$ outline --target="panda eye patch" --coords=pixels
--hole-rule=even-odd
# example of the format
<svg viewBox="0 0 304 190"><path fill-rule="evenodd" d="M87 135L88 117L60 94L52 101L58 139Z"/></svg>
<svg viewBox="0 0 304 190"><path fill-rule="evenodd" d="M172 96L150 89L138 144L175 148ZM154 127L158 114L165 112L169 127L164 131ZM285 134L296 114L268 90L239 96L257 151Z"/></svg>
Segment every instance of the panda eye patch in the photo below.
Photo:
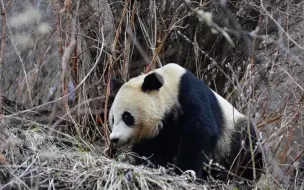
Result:
<svg viewBox="0 0 304 190"><path fill-rule="evenodd" d="M134 125L134 118L129 112L125 111L122 116L122 119L125 124L129 126Z"/></svg>

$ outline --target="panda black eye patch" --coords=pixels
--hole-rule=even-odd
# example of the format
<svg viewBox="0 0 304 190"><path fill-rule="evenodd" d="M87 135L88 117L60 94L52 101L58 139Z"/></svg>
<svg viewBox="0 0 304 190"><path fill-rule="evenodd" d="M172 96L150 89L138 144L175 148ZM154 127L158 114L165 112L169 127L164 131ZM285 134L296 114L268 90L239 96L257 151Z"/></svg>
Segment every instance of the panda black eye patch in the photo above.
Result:
<svg viewBox="0 0 304 190"><path fill-rule="evenodd" d="M125 111L122 116L122 119L125 124L129 126L135 125L134 124L134 118L129 112Z"/></svg>

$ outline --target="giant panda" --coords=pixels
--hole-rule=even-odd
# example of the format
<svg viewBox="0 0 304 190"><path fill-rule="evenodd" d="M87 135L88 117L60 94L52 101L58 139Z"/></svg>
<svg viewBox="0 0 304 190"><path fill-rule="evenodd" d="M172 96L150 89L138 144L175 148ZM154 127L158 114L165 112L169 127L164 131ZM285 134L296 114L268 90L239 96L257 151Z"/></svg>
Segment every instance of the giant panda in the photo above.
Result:
<svg viewBox="0 0 304 190"><path fill-rule="evenodd" d="M198 179L206 179L210 177L224 181L238 176L243 179L254 180L252 159L255 164L256 181L260 178L263 168L262 152L256 146L258 141L257 134L253 126L246 117L233 107L229 102L212 90L201 80L197 78L189 71L175 63L170 63L157 69L130 79L126 83L119 85L119 88L109 112L110 140L116 147L122 147L131 146L133 152L140 156L135 158L135 164L144 164L144 160L139 157L146 157L155 166L162 166L166 167L170 164L176 166L175 172L180 175L185 171L190 170L194 171ZM253 160L251 156L247 129L249 125L251 135L252 149L255 149ZM220 167L213 169L207 168L211 160L215 163L219 164Z"/></svg>

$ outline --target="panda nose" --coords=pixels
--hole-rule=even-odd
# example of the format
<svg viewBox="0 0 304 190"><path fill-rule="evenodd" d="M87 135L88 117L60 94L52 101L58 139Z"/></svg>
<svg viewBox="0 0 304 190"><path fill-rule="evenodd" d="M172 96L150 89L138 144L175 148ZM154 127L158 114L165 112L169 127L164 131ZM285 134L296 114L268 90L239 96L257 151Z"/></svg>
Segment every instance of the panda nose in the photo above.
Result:
<svg viewBox="0 0 304 190"><path fill-rule="evenodd" d="M119 138L114 138L110 139L112 143L117 143L119 140Z"/></svg>

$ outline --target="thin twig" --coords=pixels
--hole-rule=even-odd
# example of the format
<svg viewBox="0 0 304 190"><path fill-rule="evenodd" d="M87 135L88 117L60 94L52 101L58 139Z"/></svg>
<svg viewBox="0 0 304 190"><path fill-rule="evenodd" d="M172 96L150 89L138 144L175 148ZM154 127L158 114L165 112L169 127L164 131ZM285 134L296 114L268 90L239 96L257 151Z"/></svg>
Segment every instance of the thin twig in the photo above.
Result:
<svg viewBox="0 0 304 190"><path fill-rule="evenodd" d="M304 50L304 47L303 47L300 45L292 38L290 36L280 25L271 15L266 9L264 6L263 0L260 0L260 3L261 7L263 10L267 15L277 26L287 37L290 41L294 43L299 49Z"/></svg>

